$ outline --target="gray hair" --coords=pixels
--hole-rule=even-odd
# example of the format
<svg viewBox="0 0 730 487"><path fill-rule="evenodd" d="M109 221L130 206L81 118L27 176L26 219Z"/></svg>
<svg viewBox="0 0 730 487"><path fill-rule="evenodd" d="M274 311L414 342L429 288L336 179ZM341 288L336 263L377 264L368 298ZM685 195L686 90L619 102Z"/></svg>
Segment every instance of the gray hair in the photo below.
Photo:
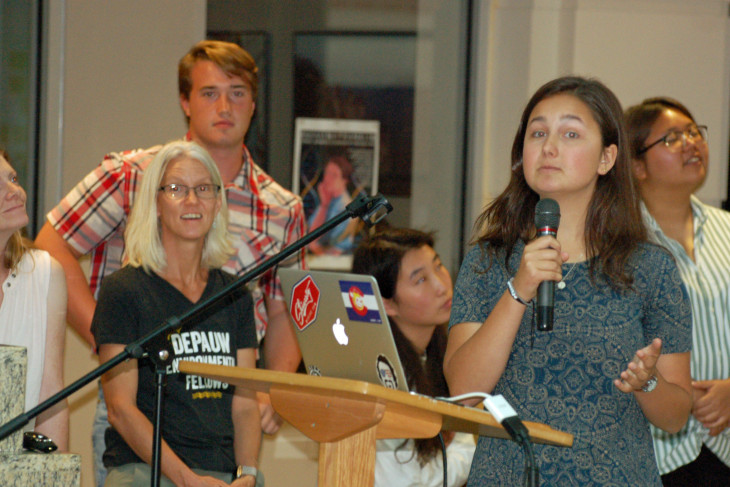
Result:
<svg viewBox="0 0 730 487"><path fill-rule="evenodd" d="M125 235L125 254L129 265L142 268L146 271L161 272L167 265L165 252L161 242L159 222L157 215L157 194L166 170L170 162L185 157L198 161L206 167L214 184L223 188L223 182L216 164L206 150L194 142L182 141L173 141L161 148L144 172L140 188L134 201ZM226 263L233 251L227 227L228 219L227 202L222 188L218 195L221 205L212 225L205 238L201 265L210 268L218 268Z"/></svg>

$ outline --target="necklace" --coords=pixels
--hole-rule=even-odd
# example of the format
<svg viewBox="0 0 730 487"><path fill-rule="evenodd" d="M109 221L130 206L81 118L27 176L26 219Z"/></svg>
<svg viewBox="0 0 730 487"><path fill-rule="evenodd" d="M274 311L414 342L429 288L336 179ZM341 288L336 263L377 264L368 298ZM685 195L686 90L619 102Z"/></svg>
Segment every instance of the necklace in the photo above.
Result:
<svg viewBox="0 0 730 487"><path fill-rule="evenodd" d="M557 284L557 288L561 290L565 288L566 287L566 283L565 282L567 279L571 274L576 265L580 260L573 263L569 270L563 278ZM582 256L579 258L582 259Z"/></svg>

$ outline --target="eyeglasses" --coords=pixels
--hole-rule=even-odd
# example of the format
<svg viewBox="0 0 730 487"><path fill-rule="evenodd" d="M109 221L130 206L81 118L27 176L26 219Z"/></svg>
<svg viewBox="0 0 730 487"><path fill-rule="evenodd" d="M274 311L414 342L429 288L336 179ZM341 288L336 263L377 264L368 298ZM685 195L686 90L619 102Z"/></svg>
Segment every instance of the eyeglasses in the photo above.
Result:
<svg viewBox="0 0 730 487"><path fill-rule="evenodd" d="M158 191L163 191L167 197L173 200L181 200L187 197L191 189L195 192L196 197L202 199L212 199L216 197L221 188L220 186L212 184L203 184L195 186L192 188L185 185L172 183L159 187Z"/></svg>
<svg viewBox="0 0 730 487"><path fill-rule="evenodd" d="M692 125L683 130L674 130L669 132L664 136L639 150L637 155L641 155L657 144L662 143L671 151L677 151L681 148L684 149L688 140L707 142L708 132L708 128L704 125Z"/></svg>

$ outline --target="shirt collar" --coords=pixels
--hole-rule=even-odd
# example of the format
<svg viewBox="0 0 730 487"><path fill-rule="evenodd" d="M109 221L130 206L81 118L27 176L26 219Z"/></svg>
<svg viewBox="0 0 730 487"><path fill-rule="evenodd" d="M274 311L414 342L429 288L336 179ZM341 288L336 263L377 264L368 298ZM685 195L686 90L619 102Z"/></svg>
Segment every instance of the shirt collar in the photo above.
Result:
<svg viewBox="0 0 730 487"><path fill-rule="evenodd" d="M696 196L691 195L690 200L690 205L693 216L694 236L696 240L702 236L702 229L708 218L707 212L704 206L705 206ZM647 209L644 202L640 200L640 205L642 216L647 227L647 230L655 235L659 241L664 242L668 239L654 218Z"/></svg>
<svg viewBox="0 0 730 487"><path fill-rule="evenodd" d="M708 219L708 215L705 206L698 198L691 194L690 202L693 214L694 225L695 231L695 236L698 236L701 232L701 230Z"/></svg>

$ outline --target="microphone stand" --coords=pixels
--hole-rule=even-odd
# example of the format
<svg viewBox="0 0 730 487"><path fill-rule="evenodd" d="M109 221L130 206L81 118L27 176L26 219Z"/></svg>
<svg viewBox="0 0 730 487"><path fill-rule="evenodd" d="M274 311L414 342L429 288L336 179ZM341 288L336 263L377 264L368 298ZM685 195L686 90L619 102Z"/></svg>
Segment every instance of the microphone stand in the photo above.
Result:
<svg viewBox="0 0 730 487"><path fill-rule="evenodd" d="M183 326L189 325L194 317L207 310L259 275L273 267L349 218L359 217L369 226L376 224L394 208L382 195L368 196L362 195L346 206L345 210L243 275L208 298L197 303L184 313L170 318L143 337L127 345L120 353L33 408L9 421L0 427L0 441L22 427L39 414L70 395L124 361L131 359L150 358L155 365L157 377L155 400L151 487L158 487L160 479L160 450L161 440L160 427L162 412L164 380L166 375L166 367L173 355L167 340L153 340Z"/></svg>

